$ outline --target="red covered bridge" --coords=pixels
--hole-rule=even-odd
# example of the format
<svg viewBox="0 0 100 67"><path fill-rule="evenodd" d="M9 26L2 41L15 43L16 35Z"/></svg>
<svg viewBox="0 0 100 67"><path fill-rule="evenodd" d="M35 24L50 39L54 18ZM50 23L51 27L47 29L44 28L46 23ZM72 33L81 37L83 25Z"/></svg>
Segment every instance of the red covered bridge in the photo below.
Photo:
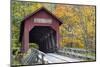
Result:
<svg viewBox="0 0 100 67"><path fill-rule="evenodd" d="M21 64L26 65L32 65L36 63L37 64L38 62L39 64L41 60L42 64L44 64L44 62L50 63L54 63L69 62L74 62L83 61L83 59L81 60L71 58L58 54L60 53L72 57L72 56L82 58L80 57L84 58L85 57L81 55L76 53L70 52L67 53L67 50L69 51L69 50L73 51L71 50L75 50L76 52L76 49L70 49L71 48L67 49L66 50L66 51L59 49L60 47L59 41L60 41L59 27L62 23L59 19L46 9L42 7L42 8L39 9L25 18L21 23L20 30L20 36L21 48L21 52L24 53L28 51L29 47L29 43L35 43L39 46L39 50L35 49L31 49L29 51L31 50L31 53L30 51L28 55L29 56L23 57L21 55L22 62L21 60ZM37 60L38 58L39 62ZM55 52L57 53L52 53ZM85 58L87 58L86 56Z"/></svg>
<svg viewBox="0 0 100 67"><path fill-rule="evenodd" d="M59 27L62 23L58 18L49 11L46 9L42 7L42 8L39 9L25 18L21 23L20 32L20 36L21 48L21 52L26 52L29 48L29 43L37 43L39 47L39 50L46 53L53 52L57 51L57 50L60 46L59 41L60 39L59 34L60 36L59 31Z"/></svg>

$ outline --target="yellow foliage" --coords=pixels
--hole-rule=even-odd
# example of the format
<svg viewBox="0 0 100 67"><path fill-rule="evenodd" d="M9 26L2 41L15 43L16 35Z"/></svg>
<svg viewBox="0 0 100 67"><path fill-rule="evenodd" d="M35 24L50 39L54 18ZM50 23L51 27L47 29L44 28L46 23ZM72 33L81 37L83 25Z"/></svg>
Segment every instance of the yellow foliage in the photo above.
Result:
<svg viewBox="0 0 100 67"><path fill-rule="evenodd" d="M16 17L20 17L21 15L21 14L16 12L15 15Z"/></svg>
<svg viewBox="0 0 100 67"><path fill-rule="evenodd" d="M81 40L69 38L63 37L60 43L62 48L63 47L64 47L68 45L72 44L73 47L82 48L84 48L84 45L82 41Z"/></svg>
<svg viewBox="0 0 100 67"><path fill-rule="evenodd" d="M38 3L37 2L37 6L38 8L42 7L42 4Z"/></svg>
<svg viewBox="0 0 100 67"><path fill-rule="evenodd" d="M60 8L56 8L55 11L55 15L60 16L58 17L62 17L64 15L65 11L65 7L62 5L58 5L56 6Z"/></svg>
<svg viewBox="0 0 100 67"><path fill-rule="evenodd" d="M80 17L78 15L74 15L71 19L72 21L76 23L76 22L79 23L80 21Z"/></svg>
<svg viewBox="0 0 100 67"><path fill-rule="evenodd" d="M91 16L94 11L95 11L94 8L95 7L90 6L86 7L88 6L84 6L81 10L83 14L83 15L87 16Z"/></svg>
<svg viewBox="0 0 100 67"><path fill-rule="evenodd" d="M60 26L59 31L62 36L66 35L67 34L67 30L63 27L65 26Z"/></svg>

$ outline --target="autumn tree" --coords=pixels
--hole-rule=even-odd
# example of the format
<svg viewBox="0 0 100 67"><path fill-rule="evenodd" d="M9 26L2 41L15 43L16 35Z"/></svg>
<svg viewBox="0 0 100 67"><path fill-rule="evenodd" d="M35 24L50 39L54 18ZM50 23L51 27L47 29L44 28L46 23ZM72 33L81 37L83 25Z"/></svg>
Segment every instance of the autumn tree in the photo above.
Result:
<svg viewBox="0 0 100 67"><path fill-rule="evenodd" d="M77 39L78 40L80 40L83 45L80 46L85 46L86 48L89 44L87 43L91 42L87 40L91 40L92 43L96 42L95 41L95 7L91 6L85 6L73 5L75 6L69 5L57 5L55 11L55 15L57 15L62 21L63 19L63 23L61 27L60 28L60 33L62 34L62 38L64 38L66 37L66 39L72 38L71 42L73 42ZM63 43L63 39L62 40Z"/></svg>

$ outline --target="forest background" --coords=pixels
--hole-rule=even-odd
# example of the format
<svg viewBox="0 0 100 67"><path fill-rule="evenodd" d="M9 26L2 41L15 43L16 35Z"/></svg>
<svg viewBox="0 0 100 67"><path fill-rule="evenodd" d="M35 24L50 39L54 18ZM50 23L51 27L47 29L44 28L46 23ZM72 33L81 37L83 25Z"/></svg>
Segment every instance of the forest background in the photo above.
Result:
<svg viewBox="0 0 100 67"><path fill-rule="evenodd" d="M11 7L11 18L12 18L11 22L12 26L11 25L12 37L12 48L11 48L14 52L12 53L16 54L19 50L21 45L19 42L20 25L22 20L28 15L32 13L38 9L42 7L44 7L49 10L49 11L55 15L61 20L63 21L63 23L60 27L59 30L59 34L60 32L61 36L60 44L62 48L66 47L69 48L73 48L90 49L95 50L96 43L95 42L95 34L96 36L95 31L96 31L95 29L96 23L95 18L96 18L95 14L96 10L95 6L89 5L80 5L62 4L46 3L31 2L25 1L27 2L21 1L12 1L11 4L12 4ZM36 44L35 46L31 46L33 47L37 47Z"/></svg>

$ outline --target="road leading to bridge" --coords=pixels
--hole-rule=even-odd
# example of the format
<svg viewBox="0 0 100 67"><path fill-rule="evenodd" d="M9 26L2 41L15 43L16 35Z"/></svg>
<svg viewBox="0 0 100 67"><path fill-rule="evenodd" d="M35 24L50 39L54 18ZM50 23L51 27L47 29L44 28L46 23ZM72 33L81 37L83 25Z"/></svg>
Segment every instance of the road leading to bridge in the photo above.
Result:
<svg viewBox="0 0 100 67"><path fill-rule="evenodd" d="M84 61L82 60L74 59L67 57L56 54L51 53L47 53L45 57L45 58L48 62L49 63L58 63L71 62L75 62Z"/></svg>
<svg viewBox="0 0 100 67"><path fill-rule="evenodd" d="M27 53L27 54L24 58L23 56L22 63L24 65L30 65L39 64L43 64L56 63L64 63L67 62L65 63L72 62L76 62L85 61L83 60L82 60L71 58L65 56L59 55L55 53L44 53L36 49L30 49Z"/></svg>

